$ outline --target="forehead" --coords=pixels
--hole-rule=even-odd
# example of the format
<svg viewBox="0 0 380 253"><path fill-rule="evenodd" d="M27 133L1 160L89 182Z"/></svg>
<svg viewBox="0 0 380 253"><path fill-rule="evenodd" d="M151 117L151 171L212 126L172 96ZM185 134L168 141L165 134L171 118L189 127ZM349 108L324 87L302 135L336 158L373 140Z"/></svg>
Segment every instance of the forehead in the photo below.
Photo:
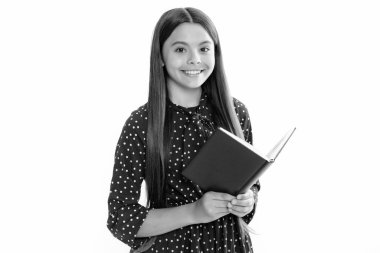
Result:
<svg viewBox="0 0 380 253"><path fill-rule="evenodd" d="M208 33L200 24L190 23L183 23L175 28L172 33L165 42L166 43L170 43L170 45L176 41L180 41L185 42L189 44L197 44L201 43L205 41L209 41L212 43L214 42Z"/></svg>

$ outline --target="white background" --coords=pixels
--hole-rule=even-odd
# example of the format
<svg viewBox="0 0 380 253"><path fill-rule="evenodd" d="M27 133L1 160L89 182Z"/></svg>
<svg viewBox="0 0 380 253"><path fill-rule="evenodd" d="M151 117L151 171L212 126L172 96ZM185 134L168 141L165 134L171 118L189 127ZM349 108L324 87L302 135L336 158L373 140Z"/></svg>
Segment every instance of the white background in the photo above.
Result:
<svg viewBox="0 0 380 253"><path fill-rule="evenodd" d="M191 6L201 9L211 17L219 32L227 75L232 94L248 106L252 120L255 145L266 152L292 125L298 128L274 166L263 176L257 212L251 225L258 234L251 236L256 253L289 252L380 252L379 230L380 226L379 120L380 50L380 10L378 1L360 0L278 1L150 1L16 1L0 2L0 89L1 207L0 212L1 252L128 252L127 247L112 236L106 227L108 194L112 173L114 151L122 127L130 112L147 101L150 45L154 26L163 12L171 8Z"/></svg>

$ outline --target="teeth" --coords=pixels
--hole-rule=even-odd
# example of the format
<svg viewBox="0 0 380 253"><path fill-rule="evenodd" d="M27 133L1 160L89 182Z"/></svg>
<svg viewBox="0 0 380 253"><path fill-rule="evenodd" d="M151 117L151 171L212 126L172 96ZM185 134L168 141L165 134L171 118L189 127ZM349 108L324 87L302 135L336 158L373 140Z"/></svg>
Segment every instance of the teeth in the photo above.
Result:
<svg viewBox="0 0 380 253"><path fill-rule="evenodd" d="M188 75L197 75L201 73L201 70L186 70L188 71L183 71Z"/></svg>

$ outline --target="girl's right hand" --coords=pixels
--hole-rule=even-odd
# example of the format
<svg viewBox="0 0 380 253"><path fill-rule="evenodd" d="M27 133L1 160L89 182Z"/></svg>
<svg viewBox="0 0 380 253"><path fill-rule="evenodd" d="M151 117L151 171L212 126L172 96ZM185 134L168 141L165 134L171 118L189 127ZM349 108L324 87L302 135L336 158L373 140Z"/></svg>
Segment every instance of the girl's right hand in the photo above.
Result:
<svg viewBox="0 0 380 253"><path fill-rule="evenodd" d="M229 213L227 204L231 201L236 198L231 195L226 193L214 192L210 191L205 193L202 198L194 202L194 216L197 223L206 223L211 222L215 220L228 214Z"/></svg>

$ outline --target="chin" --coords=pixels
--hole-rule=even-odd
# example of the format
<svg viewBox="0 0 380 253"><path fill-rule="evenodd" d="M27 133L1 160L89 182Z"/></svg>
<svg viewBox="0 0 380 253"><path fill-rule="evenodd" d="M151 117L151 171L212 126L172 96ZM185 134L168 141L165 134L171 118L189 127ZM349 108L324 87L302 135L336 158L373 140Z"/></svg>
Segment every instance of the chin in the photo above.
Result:
<svg viewBox="0 0 380 253"><path fill-rule="evenodd" d="M203 85L205 81L199 81L201 82L191 83L183 83L183 86L189 89L195 89L199 88Z"/></svg>

